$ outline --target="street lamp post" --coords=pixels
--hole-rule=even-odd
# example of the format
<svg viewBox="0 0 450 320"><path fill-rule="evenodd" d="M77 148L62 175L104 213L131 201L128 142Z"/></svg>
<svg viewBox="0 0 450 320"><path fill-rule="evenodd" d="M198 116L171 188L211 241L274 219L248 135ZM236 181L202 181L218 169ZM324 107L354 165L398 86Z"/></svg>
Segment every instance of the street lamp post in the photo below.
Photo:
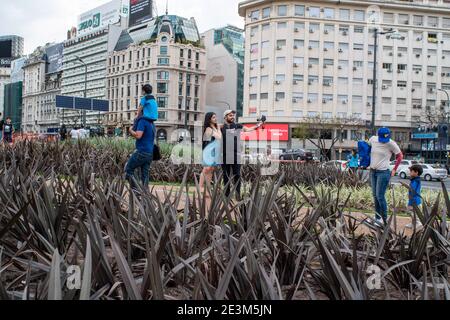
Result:
<svg viewBox="0 0 450 320"><path fill-rule="evenodd" d="M76 60L78 61L84 66L85 70L85 78L84 85L85 83L84 94L84 98L87 98L87 77L88 69L87 65L79 56L75 56ZM86 110L83 110L82 113L82 123L85 127L86 125Z"/></svg>
<svg viewBox="0 0 450 320"><path fill-rule="evenodd" d="M382 35L394 33L396 32L393 30L388 31L384 32L380 32L377 28L374 28L374 52L373 54L374 58L373 65L374 63L373 70L373 85L372 106L372 117L371 126L372 134L375 134L376 128L375 124L376 120L376 95L378 87L377 84L377 59L378 35Z"/></svg>

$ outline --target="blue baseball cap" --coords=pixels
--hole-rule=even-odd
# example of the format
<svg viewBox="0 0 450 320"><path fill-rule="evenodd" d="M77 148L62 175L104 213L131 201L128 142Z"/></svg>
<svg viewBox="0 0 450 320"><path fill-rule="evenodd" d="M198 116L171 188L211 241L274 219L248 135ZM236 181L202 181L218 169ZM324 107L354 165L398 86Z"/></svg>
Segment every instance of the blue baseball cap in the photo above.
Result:
<svg viewBox="0 0 450 320"><path fill-rule="evenodd" d="M386 143L390 142L391 136L391 132L389 128L385 127L378 129L378 134L379 142L382 143Z"/></svg>

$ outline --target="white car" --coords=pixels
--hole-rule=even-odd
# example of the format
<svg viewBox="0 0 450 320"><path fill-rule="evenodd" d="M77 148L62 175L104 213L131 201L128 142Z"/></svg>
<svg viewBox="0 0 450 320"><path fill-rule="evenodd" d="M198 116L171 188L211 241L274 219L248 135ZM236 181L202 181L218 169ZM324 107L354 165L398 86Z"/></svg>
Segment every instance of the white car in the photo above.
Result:
<svg viewBox="0 0 450 320"><path fill-rule="evenodd" d="M445 168L441 168L437 166L428 164L419 164L422 166L424 173L423 171L422 177L425 181L440 180L447 179L448 177L448 173L446 169ZM406 179L410 177L410 174L409 167L404 167L401 170L400 168L398 172L399 176L403 179Z"/></svg>
<svg viewBox="0 0 450 320"><path fill-rule="evenodd" d="M409 173L409 169L412 165L416 164L420 164L421 163L415 160L402 160L399 167L397 171L397 175L398 174L404 169L408 171ZM392 161L390 164L390 171L392 171L394 169L396 161Z"/></svg>

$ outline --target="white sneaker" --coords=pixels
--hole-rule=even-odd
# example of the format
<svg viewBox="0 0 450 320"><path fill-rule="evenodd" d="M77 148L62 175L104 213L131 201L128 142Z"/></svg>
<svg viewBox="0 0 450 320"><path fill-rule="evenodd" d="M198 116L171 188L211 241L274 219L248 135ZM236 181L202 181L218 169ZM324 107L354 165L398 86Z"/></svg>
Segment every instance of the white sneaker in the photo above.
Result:
<svg viewBox="0 0 450 320"><path fill-rule="evenodd" d="M417 230L418 229L423 227L423 226L421 222L419 221L417 221L415 226ZM414 228L413 223L410 223L406 225L405 228L409 229L413 229Z"/></svg>
<svg viewBox="0 0 450 320"><path fill-rule="evenodd" d="M381 218L375 217L375 224L379 225L380 226L384 227L385 224L383 219Z"/></svg>

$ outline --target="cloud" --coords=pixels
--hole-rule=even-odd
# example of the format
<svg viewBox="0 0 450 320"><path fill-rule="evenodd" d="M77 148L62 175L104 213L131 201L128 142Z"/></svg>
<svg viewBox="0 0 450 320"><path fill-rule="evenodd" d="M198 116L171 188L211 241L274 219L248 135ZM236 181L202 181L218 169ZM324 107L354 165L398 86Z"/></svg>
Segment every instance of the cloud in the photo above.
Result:
<svg viewBox="0 0 450 320"><path fill-rule="evenodd" d="M109 2L106 0L15 0L13 1L2 1L2 10L0 24L1 35L13 34L25 37L25 53L30 53L38 46L51 42L59 42L66 39L67 30L76 25L78 15L95 7ZM230 24L243 28L243 20L238 14L238 6L239 0L169 0L169 14L176 14L187 18L194 17L197 22L200 32ZM159 15L165 14L166 0L155 0L156 8Z"/></svg>

